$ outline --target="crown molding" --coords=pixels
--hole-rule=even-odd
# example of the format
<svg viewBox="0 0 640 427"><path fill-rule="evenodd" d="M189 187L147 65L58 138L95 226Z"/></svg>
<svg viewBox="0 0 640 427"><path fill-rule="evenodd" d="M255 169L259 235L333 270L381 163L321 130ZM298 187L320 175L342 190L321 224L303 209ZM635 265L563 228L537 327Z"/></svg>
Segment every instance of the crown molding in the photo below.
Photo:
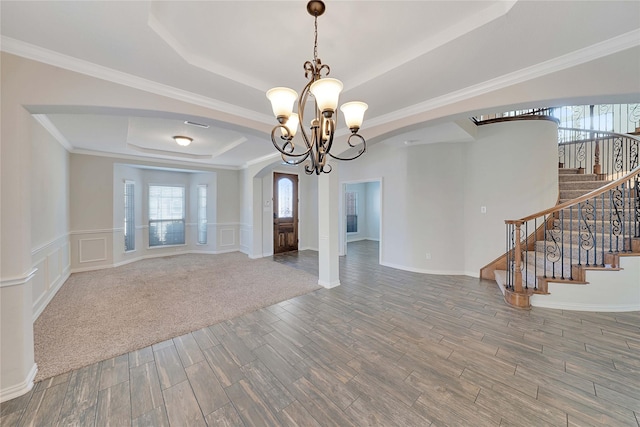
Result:
<svg viewBox="0 0 640 427"><path fill-rule="evenodd" d="M273 120L271 116L187 91L122 72L63 54L5 36L0 36L0 50L25 58L111 82L147 92L181 101L266 124L272 124Z"/></svg>
<svg viewBox="0 0 640 427"><path fill-rule="evenodd" d="M61 144L67 151L71 152L74 148L70 142L64 136L45 114L32 114L32 117L45 128L53 138Z"/></svg>
<svg viewBox="0 0 640 427"><path fill-rule="evenodd" d="M251 166L264 162L268 160L276 160L276 159L281 157L280 153L274 152L274 153L263 156L249 161L244 164L241 168L241 169L245 169Z"/></svg>
<svg viewBox="0 0 640 427"><path fill-rule="evenodd" d="M383 125L414 115L419 114L482 95L511 86L561 71L617 53L640 45L640 28L604 41L514 72L459 90L380 116L367 121L368 127Z"/></svg>
<svg viewBox="0 0 640 427"><path fill-rule="evenodd" d="M126 160L136 162L151 163L173 166L183 166L197 169L206 172L218 170L240 170L244 168L241 166L236 166L220 165L209 163L184 160L173 160L164 158L145 156L138 156L129 154L115 153L91 150L83 149L74 149L70 154L86 155L111 158L118 160Z"/></svg>

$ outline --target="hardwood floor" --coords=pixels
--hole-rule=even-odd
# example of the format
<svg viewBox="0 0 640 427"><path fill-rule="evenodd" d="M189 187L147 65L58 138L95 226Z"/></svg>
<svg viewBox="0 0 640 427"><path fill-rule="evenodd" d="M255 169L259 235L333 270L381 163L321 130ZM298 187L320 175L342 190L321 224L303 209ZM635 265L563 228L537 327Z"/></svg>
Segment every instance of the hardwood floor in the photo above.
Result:
<svg viewBox="0 0 640 427"><path fill-rule="evenodd" d="M462 276L437 276L412 273L379 266L376 242L350 243L348 256L341 259L340 274L342 286L329 290L319 290L201 330L40 382L29 394L0 405L0 426L110 425L115 426L370 426L529 426L640 425L640 313L583 313L535 308L526 312L506 307L495 283ZM274 260L317 274L317 252L306 251L276 256Z"/></svg>

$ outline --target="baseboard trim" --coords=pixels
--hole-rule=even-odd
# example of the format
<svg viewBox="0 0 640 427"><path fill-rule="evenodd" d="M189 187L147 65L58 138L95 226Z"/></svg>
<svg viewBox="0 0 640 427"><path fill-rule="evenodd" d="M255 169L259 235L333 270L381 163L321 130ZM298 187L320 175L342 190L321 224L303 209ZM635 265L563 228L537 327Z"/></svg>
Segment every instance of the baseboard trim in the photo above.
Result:
<svg viewBox="0 0 640 427"><path fill-rule="evenodd" d="M339 280L331 282L327 282L320 280L318 280L318 285L319 285L327 289L330 289L341 285L340 281Z"/></svg>
<svg viewBox="0 0 640 427"><path fill-rule="evenodd" d="M468 276L468 273L463 271L445 270L430 270L411 267L401 265L392 263L384 262L380 262L380 265L401 270L425 274L442 275L459 275Z"/></svg>
<svg viewBox="0 0 640 427"><path fill-rule="evenodd" d="M147 259L188 254L204 254L215 255L236 252L244 253L237 248L233 249L214 251L187 250L171 253L167 253L147 255L142 256L123 261L113 264L103 265L91 267L79 268L71 269L71 273L94 271L118 267L139 261Z"/></svg>
<svg viewBox="0 0 640 427"><path fill-rule="evenodd" d="M34 380L38 370L37 364L34 363L28 374L26 379L22 382L16 385L8 387L4 389L0 390L0 402L5 402L12 399L19 397L27 393L33 388L34 384Z"/></svg>

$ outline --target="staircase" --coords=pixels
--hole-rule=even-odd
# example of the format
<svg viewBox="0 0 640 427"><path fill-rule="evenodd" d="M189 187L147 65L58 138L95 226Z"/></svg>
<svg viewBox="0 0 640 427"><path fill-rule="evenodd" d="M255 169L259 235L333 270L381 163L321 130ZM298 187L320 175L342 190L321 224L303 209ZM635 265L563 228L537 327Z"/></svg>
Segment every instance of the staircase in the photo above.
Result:
<svg viewBox="0 0 640 427"><path fill-rule="evenodd" d="M589 285L588 271L621 271L621 259L629 256L640 257L640 169L638 163L640 139L632 135L599 132L590 132L590 138L573 141L559 146L560 164L563 159L572 159L574 168L560 167L559 172L559 198L556 206L518 220L507 220L507 250L505 255L482 269L481 278L495 278L508 304L520 308L530 308L532 297L538 301L551 293L549 283L556 290L562 285L563 298L567 301L567 285ZM623 294L634 300L630 306L640 306L640 281L634 276ZM584 164L597 173L591 174L585 173ZM608 287L603 291L609 295L617 292Z"/></svg>
<svg viewBox="0 0 640 427"><path fill-rule="evenodd" d="M591 265L603 265L602 253L590 256L585 249L580 249L578 243L579 239L580 219L576 209L569 218L565 218L565 234L554 239L553 226L546 229L547 239L536 241L532 246L531 250L524 251L523 260L523 286L527 289L533 289L531 293L544 294L548 293L546 276L548 278L564 280L568 279L577 284L576 280L572 278L572 266L577 265L579 261L590 261ZM558 168L559 194L558 205L568 202L607 185L612 182L602 180L602 176L597 174L585 174L582 168ZM507 280L507 270L496 270L494 273L495 279L503 293L506 288ZM546 253L557 253L564 258L564 262L545 262ZM606 233L605 226L596 224L595 229L598 233ZM598 211L606 217L610 214L609 209ZM580 284L587 284L583 280ZM607 252L610 247L606 247Z"/></svg>

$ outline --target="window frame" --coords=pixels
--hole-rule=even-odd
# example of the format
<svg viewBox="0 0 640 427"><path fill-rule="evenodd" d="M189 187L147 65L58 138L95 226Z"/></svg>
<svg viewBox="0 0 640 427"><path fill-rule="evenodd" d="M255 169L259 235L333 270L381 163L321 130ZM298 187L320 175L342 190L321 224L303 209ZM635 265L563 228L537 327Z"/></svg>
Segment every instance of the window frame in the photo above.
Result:
<svg viewBox="0 0 640 427"><path fill-rule="evenodd" d="M358 191L345 191L345 204L346 230L347 234L354 234L358 233ZM349 230L351 224L356 228L349 231ZM353 222L350 221L350 217L353 217ZM352 200L349 199L352 198Z"/></svg>
<svg viewBox="0 0 640 427"><path fill-rule="evenodd" d="M208 184L198 184L197 187L197 244L202 245L207 245L208 239L208 232L207 228L208 226L207 214ZM202 202L202 198L204 195L204 205ZM204 190L204 194L202 194L202 190Z"/></svg>
<svg viewBox="0 0 640 427"><path fill-rule="evenodd" d="M123 228L124 242L124 253L135 252L135 232L136 228L135 223L135 181L125 180L124 183L124 224Z"/></svg>
<svg viewBox="0 0 640 427"><path fill-rule="evenodd" d="M187 244L186 229L186 219L187 193L184 185L174 184L148 184L147 204L148 234L148 248L151 249L176 246L184 246ZM174 189L179 188L182 193L182 204L181 208L182 218L172 218L152 219L151 198L151 191L153 187L166 188ZM160 243L152 244L152 224L156 224L169 223L164 227L169 227L171 223L180 223L182 230L182 242L161 243L167 239L166 236L167 232L166 229L164 240L159 238L156 240ZM175 205L173 196L169 197L162 197L169 200L169 206L166 208L169 213L168 217L172 217Z"/></svg>

